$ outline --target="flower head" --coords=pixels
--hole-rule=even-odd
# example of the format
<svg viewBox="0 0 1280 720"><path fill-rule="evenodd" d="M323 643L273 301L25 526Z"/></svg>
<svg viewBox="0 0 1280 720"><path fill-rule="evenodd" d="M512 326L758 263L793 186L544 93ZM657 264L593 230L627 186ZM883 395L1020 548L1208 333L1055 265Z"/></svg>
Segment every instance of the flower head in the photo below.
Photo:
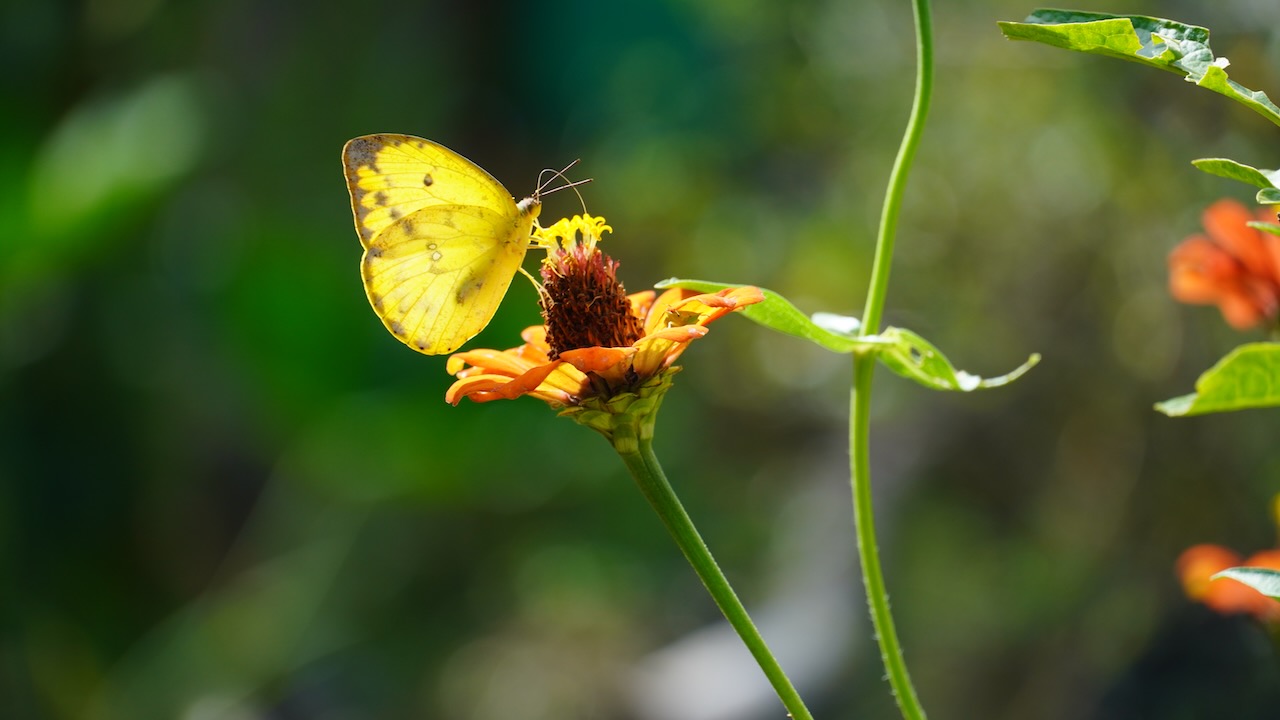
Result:
<svg viewBox="0 0 1280 720"><path fill-rule="evenodd" d="M652 290L628 295L616 276L617 262L600 251L597 245L603 232L612 230L602 219L584 215L567 219L534 231L551 246L541 271L540 301L545 324L524 329L522 345L503 351L482 349L457 353L449 358L447 369L459 379L447 391L445 400L456 405L464 396L478 402L534 396L610 436L616 424L610 418L629 411L636 400L647 400L653 412L678 368L673 364L691 342L707 334L707 324L728 313L764 299L759 288L744 286L707 294L673 288L657 296Z"/></svg>
<svg viewBox="0 0 1280 720"><path fill-rule="evenodd" d="M1255 218L1243 204L1231 200L1219 200L1204 211L1203 221L1207 235L1195 235L1184 241L1169 254L1170 292L1178 301L1195 304L1217 304L1228 324L1242 331L1261 325L1275 326L1280 315L1280 237L1249 227L1246 223L1258 219L1269 221L1274 219L1267 211Z"/></svg>

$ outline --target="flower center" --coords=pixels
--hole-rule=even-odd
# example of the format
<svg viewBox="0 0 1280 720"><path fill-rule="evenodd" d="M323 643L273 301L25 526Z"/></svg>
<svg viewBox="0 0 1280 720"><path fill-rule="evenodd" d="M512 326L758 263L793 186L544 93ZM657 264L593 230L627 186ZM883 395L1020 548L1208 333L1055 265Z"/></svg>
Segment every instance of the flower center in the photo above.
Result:
<svg viewBox="0 0 1280 720"><path fill-rule="evenodd" d="M618 262L599 251L592 237L583 242L580 230L567 245L551 250L541 269L543 284L540 301L545 322L551 360L568 350L591 347L624 347L632 345L643 336L643 322L633 312L624 287L616 275Z"/></svg>

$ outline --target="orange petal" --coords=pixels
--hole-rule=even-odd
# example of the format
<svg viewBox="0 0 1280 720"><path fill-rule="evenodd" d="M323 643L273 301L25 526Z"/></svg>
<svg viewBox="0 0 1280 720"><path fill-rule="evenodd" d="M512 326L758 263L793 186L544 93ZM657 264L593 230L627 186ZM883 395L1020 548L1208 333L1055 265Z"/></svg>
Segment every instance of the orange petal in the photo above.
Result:
<svg viewBox="0 0 1280 720"><path fill-rule="evenodd" d="M1217 545L1204 544L1194 546L1184 551L1177 561L1177 571L1187 595L1222 614L1245 613L1259 615L1268 611L1269 599L1245 585L1229 578L1210 580L1211 576L1224 569L1242 565L1239 555L1228 549Z"/></svg>
<svg viewBox="0 0 1280 720"><path fill-rule="evenodd" d="M1170 277L1170 291L1174 298L1182 302L1193 303L1214 303L1240 274L1240 266L1228 253L1202 236L1192 236L1173 249L1168 258Z"/></svg>
<svg viewBox="0 0 1280 720"><path fill-rule="evenodd" d="M1273 549L1258 552L1246 559L1243 564L1244 566L1262 568L1280 571L1280 549ZM1280 602L1259 594L1265 601L1260 603L1260 610L1254 613L1259 619L1269 622L1275 622L1280 621Z"/></svg>
<svg viewBox="0 0 1280 720"><path fill-rule="evenodd" d="M668 319L667 315L672 306L684 299L686 291L676 288L665 291L652 302L646 317L644 332L647 336L658 328L666 326Z"/></svg>
<svg viewBox="0 0 1280 720"><path fill-rule="evenodd" d="M464 397L470 397L479 403L496 399L512 399L541 390L541 395L565 396L568 403L568 392L563 392L564 388L550 387L542 387L544 383L561 365L559 360L532 369L514 378L502 375L478 375L461 379L454 383L446 393L446 401L455 405Z"/></svg>
<svg viewBox="0 0 1280 720"><path fill-rule="evenodd" d="M634 347L590 347L566 351L560 354L560 358L585 375L597 376L612 386L619 387L628 383L635 378L631 376L632 364L631 360L636 351Z"/></svg>
<svg viewBox="0 0 1280 720"><path fill-rule="evenodd" d="M654 334L642 339L636 343L637 353L632 365L640 377L649 377L661 370L671 366L692 340L704 336L707 332L706 327L692 325L661 330Z"/></svg>
<svg viewBox="0 0 1280 720"><path fill-rule="evenodd" d="M463 369L464 363L482 369L488 372L495 372L515 377L527 371L535 365L528 360L510 352L499 351L490 349L478 349L451 355L447 362L446 369L450 374L457 375Z"/></svg>
<svg viewBox="0 0 1280 720"><path fill-rule="evenodd" d="M656 294L652 289L628 295L628 299L630 303L632 314L639 318L646 318L653 304Z"/></svg>
<svg viewBox="0 0 1280 720"><path fill-rule="evenodd" d="M1201 599L1207 591L1210 577L1223 569L1239 565L1241 560L1240 556L1230 549L1214 544L1198 544L1187 549L1181 554L1176 562L1176 572L1188 596L1194 599Z"/></svg>
<svg viewBox="0 0 1280 720"><path fill-rule="evenodd" d="M1226 322L1237 330L1247 330L1260 324L1265 318L1264 312L1258 305L1254 297L1239 288L1233 288L1232 290L1223 294L1217 301L1218 306Z"/></svg>
<svg viewBox="0 0 1280 720"><path fill-rule="evenodd" d="M1216 202L1204 211L1203 218L1204 226L1215 243L1219 245L1242 263L1249 273L1270 278L1272 270L1272 260L1262 240L1260 231L1248 227L1247 223L1255 219L1253 214L1241 203L1225 198Z"/></svg>
<svg viewBox="0 0 1280 720"><path fill-rule="evenodd" d="M633 348L614 348L591 347L571 350L559 354L561 358L583 372L594 372L599 373L606 372L620 364L625 363L634 353Z"/></svg>
<svg viewBox="0 0 1280 720"><path fill-rule="evenodd" d="M1257 552L1248 558L1243 562L1243 566L1263 568L1280 571L1280 549L1272 549Z"/></svg>

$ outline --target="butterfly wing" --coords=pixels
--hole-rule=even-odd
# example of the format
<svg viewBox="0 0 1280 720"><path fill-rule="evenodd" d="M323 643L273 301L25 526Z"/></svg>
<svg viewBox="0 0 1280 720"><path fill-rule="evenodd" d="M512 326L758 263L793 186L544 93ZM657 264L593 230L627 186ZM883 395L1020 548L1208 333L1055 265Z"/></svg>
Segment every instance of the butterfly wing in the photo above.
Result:
<svg viewBox="0 0 1280 720"><path fill-rule="evenodd" d="M473 204L430 205L395 220L373 236L367 244L361 267L368 299L388 330L405 344L425 354L451 353L482 330L493 316L524 257L536 212L519 211L508 197L509 211Z"/></svg>
<svg viewBox="0 0 1280 720"><path fill-rule="evenodd" d="M481 207L503 215L516 213L514 198L500 183L480 167L449 149L426 139L401 134L376 134L356 138L347 142L342 153L344 172L351 198L356 229L363 246L367 248L376 235L406 216L430 207L456 205Z"/></svg>

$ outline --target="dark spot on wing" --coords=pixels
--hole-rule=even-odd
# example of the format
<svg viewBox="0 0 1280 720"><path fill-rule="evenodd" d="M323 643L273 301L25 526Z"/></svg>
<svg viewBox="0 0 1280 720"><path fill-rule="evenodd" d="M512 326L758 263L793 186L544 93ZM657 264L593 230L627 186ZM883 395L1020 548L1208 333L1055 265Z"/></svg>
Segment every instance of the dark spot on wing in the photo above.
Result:
<svg viewBox="0 0 1280 720"><path fill-rule="evenodd" d="M383 299L381 295L370 294L369 298L372 306L376 311L381 312L383 307L382 300Z"/></svg>
<svg viewBox="0 0 1280 720"><path fill-rule="evenodd" d="M352 167L370 167L375 173L379 172L378 167L374 161L380 144L367 138L356 138L348 142L345 151L345 157L348 165Z"/></svg>
<svg viewBox="0 0 1280 720"><path fill-rule="evenodd" d="M373 198L376 204L380 206L386 204L387 198L385 191L379 191L375 193Z"/></svg>
<svg viewBox="0 0 1280 720"><path fill-rule="evenodd" d="M377 258L382 256L383 252L382 248L376 247L370 247L367 251L367 258Z"/></svg>
<svg viewBox="0 0 1280 720"><path fill-rule="evenodd" d="M427 342L423 339L419 339L415 342L415 346L420 350L425 350L427 346Z"/></svg>
<svg viewBox="0 0 1280 720"><path fill-rule="evenodd" d="M389 328L392 333L397 336L403 337L405 335L405 331L403 325L398 321L394 321L390 323Z"/></svg>
<svg viewBox="0 0 1280 720"><path fill-rule="evenodd" d="M424 186L429 187L434 183L433 176L429 173L424 174L423 182Z"/></svg>
<svg viewBox="0 0 1280 720"><path fill-rule="evenodd" d="M403 214L401 211L395 208L390 208L389 213L390 217L394 220L398 220Z"/></svg>
<svg viewBox="0 0 1280 720"><path fill-rule="evenodd" d="M455 297L458 303L465 303L482 289L484 285L484 279L476 276L473 274L459 284Z"/></svg>

